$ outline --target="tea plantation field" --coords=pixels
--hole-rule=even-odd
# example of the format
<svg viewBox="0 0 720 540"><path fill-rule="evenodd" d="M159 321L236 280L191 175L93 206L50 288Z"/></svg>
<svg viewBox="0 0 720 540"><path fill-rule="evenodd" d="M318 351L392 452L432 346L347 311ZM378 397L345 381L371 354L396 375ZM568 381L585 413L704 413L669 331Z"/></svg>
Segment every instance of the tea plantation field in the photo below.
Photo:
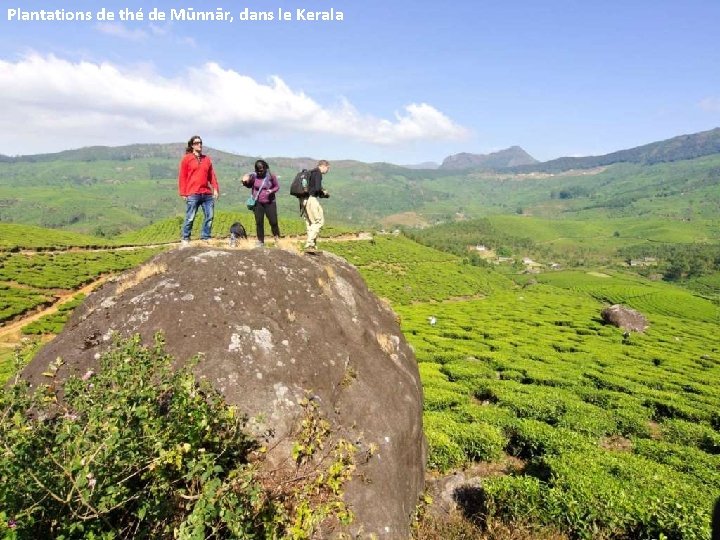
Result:
<svg viewBox="0 0 720 540"><path fill-rule="evenodd" d="M720 490L720 349L718 304L690 290L617 271L559 271L530 276L510 276L464 263L458 256L419 245L405 237L388 235L368 241L323 243L322 248L344 257L357 266L373 291L390 301L417 356L425 394L425 430L429 445L429 465L437 474L458 469L480 470L483 464L515 463L510 474L485 477L482 512L489 518L549 525L573 538L710 540L710 509ZM0 256L0 300L7 304L6 319L53 300L56 289L72 290L102 274L134 266L156 253L157 248L132 251L29 254L3 252ZM651 325L645 333L624 336L622 330L602 324L600 311L610 303L622 303L643 312ZM176 241L180 222L167 220L118 240L122 243L159 243ZM23 331L29 335L56 333L79 297L62 312L27 326ZM250 213L219 215L215 231L221 231L239 217L252 235ZM8 357L0 359L0 373L9 374ZM711 278L697 284L698 289L718 286ZM282 232L295 233L290 221Z"/></svg>
<svg viewBox="0 0 720 540"><path fill-rule="evenodd" d="M134 267L159 252L159 249L140 248L136 250L118 251L77 251L45 253L41 252L28 254L24 253L0 252L0 328L4 322L40 307L51 305L62 291L71 291L93 281L102 275L114 273Z"/></svg>
<svg viewBox="0 0 720 540"><path fill-rule="evenodd" d="M115 245L114 241L67 231L12 223L0 223L0 251L14 251L22 249L67 249L73 247L105 247Z"/></svg>
<svg viewBox="0 0 720 540"><path fill-rule="evenodd" d="M485 461L502 461L508 454L520 458L523 464L514 474L485 479L485 513L495 517L554 525L575 538L646 538L709 539L711 507L720 490L720 343L717 334L720 313L717 304L665 283L651 282L631 275L578 272L545 273L517 286L403 239L378 239L372 249L348 244L329 248L354 262L376 292L390 299L401 317L403 330L416 352L425 390L425 429L430 447L430 466L439 471L470 467ZM646 333L624 337L621 330L601 323L600 310L609 303L623 303L644 312L651 324ZM457 299L475 289L475 298Z"/></svg>
<svg viewBox="0 0 720 540"><path fill-rule="evenodd" d="M159 249L140 248L131 250L91 250L86 248L97 247L93 238L75 234L25 226L15 226L19 242L14 243L9 250L0 250L0 386L13 375L15 368L15 350L18 345L17 338L7 335L7 325L16 321L21 324L25 317L40 309L49 308L61 298L70 294L104 275L110 275L136 266L160 251ZM47 337L59 332L75 306L81 302L82 294L71 301L60 306L58 310L20 328L22 335ZM38 341L31 341L21 348L20 356L27 362L38 346ZM0 231L5 232L13 229L12 225L0 224ZM19 244L25 249L32 248L37 251L23 252L16 251ZM53 251L59 249L67 251Z"/></svg>

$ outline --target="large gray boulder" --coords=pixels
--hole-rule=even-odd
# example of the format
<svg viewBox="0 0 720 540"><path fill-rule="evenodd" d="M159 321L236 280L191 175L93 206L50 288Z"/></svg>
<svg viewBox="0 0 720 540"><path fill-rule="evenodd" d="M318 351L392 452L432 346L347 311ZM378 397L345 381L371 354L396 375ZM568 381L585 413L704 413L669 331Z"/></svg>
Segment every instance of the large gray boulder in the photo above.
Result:
<svg viewBox="0 0 720 540"><path fill-rule="evenodd" d="M627 331L634 331L642 333L648 328L649 324L644 315L633 309L619 304L615 304L603 309L601 313L601 317L607 324L611 324Z"/></svg>
<svg viewBox="0 0 720 540"><path fill-rule="evenodd" d="M349 532L364 537L374 533L378 538L408 539L411 516L424 486L425 446L422 428L422 391L415 358L399 328L394 312L370 292L355 268L342 259L329 254L304 256L280 249L237 251L207 248L190 248L163 253L135 270L126 273L92 293L76 311L63 332L36 356L22 374L34 385L44 384L42 373L58 355L66 361L57 374L58 379L98 368L98 358L111 344L113 332L123 336L138 334L150 345L156 332L164 332L167 351L181 363L202 352L196 371L224 394L225 398L252 418L258 433L273 430L268 463L274 466L287 461L291 446L287 442L302 412L299 403L310 393L335 432L365 448L378 448L371 459L358 461L357 478L347 484L345 498L356 517Z"/></svg>

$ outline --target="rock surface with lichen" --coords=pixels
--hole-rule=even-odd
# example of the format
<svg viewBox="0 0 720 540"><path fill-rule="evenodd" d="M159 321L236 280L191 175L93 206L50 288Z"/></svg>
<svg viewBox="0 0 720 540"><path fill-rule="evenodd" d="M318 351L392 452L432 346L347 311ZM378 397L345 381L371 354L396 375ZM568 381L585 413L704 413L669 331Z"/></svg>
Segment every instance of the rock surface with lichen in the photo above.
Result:
<svg viewBox="0 0 720 540"><path fill-rule="evenodd" d="M605 323L613 325L627 331L633 331L642 333L649 327L649 323L644 315L638 311L623 305L617 304L604 308L601 313L601 317Z"/></svg>
<svg viewBox="0 0 720 540"><path fill-rule="evenodd" d="M361 453L373 456L358 461L357 475L346 487L345 499L356 516L350 532L361 537L408 538L411 518L424 485L425 445L422 429L422 392L416 360L400 330L396 315L368 289L355 267L334 255L304 256L276 248L239 251L202 248L169 251L103 285L77 309L61 334L46 346L22 372L33 385L44 384L42 373L58 356L65 362L58 372L59 379L97 369L99 356L110 347L114 334L125 337L138 333L150 345L156 332L164 333L167 351L180 363L200 354L196 375L207 380L251 419L256 434L272 432L267 464L286 463L291 447L290 438L301 414L300 402L311 395L334 432L358 445Z"/></svg>

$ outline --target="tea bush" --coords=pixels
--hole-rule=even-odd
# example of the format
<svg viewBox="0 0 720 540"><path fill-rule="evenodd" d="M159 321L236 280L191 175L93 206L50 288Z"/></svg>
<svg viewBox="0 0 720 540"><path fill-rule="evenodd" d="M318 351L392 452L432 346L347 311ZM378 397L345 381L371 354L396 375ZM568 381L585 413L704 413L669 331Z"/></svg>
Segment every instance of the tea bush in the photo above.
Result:
<svg viewBox="0 0 720 540"><path fill-rule="evenodd" d="M454 390L441 388L430 385L424 386L424 409L429 411L432 410L441 410L453 407L467 402L468 398L466 395L459 393Z"/></svg>
<svg viewBox="0 0 720 540"><path fill-rule="evenodd" d="M551 522L546 513L543 506L543 488L539 479L532 476L506 476L491 479L483 484L484 499L484 513L487 518L499 518L505 521L513 521L520 517L529 522L542 524Z"/></svg>
<svg viewBox="0 0 720 540"><path fill-rule="evenodd" d="M714 429L706 424L691 422L679 419L669 419L664 421L660 424L661 430L664 438L667 442L678 443L688 446L693 446L711 454L720 454L720 434Z"/></svg>
<svg viewBox="0 0 720 540"><path fill-rule="evenodd" d="M440 368L440 372L446 375L449 381L456 382L466 388L471 392L475 391L479 384L483 384L488 379L493 377L495 370L488 364L472 358L467 358L446 363Z"/></svg>
<svg viewBox="0 0 720 540"><path fill-rule="evenodd" d="M61 305L56 312L42 317L25 326L21 329L22 333L26 335L57 334L61 331L68 319L74 308L81 304L85 297L85 294L78 294L72 300Z"/></svg>
<svg viewBox="0 0 720 540"><path fill-rule="evenodd" d="M531 476L492 478L487 480L484 485L486 515L508 520L523 516L537 523L554 524L575 538L592 540L618 538L649 539L706 539L710 537L708 509L704 507L703 501L708 499L709 491L686 482L681 475L670 474L667 468L640 457L626 454L571 452L543 458L539 464L548 481Z"/></svg>
<svg viewBox="0 0 720 540"><path fill-rule="evenodd" d="M588 294L599 301L609 304L623 304L640 311L708 322L719 322L720 311L717 305L682 288L664 283L654 283L632 274L616 272L605 274L601 277L588 272L570 271L544 273L537 277L539 281L575 291Z"/></svg>
<svg viewBox="0 0 720 540"><path fill-rule="evenodd" d="M712 491L682 474L674 473L666 466L631 454L599 451L590 458L585 453L572 453L546 457L543 461L550 471L550 477L546 511L557 520L565 520L569 530L575 531L580 537L595 538L598 530L610 537L658 538L662 535L670 539L709 538L708 508L704 507L704 502L712 498ZM584 474L577 475L578 468L584 469Z"/></svg>
<svg viewBox="0 0 720 540"><path fill-rule="evenodd" d="M461 466L465 463L467 458L460 445L443 428L445 424L452 421L448 415L440 412L438 417L430 413L425 415L424 422L424 429L428 446L428 455L427 460L428 466L441 471L445 471L452 468Z"/></svg>
<svg viewBox="0 0 720 540"><path fill-rule="evenodd" d="M711 455L698 449L679 444L647 439L633 439L633 452L638 455L643 456L652 460L669 466L678 471L693 476L699 481L705 483L711 488L720 492L720 455Z"/></svg>
<svg viewBox="0 0 720 540"><path fill-rule="evenodd" d="M521 419L513 423L507 430L509 438L508 450L514 455L528 459L578 450L593 451L596 445L589 438L562 427L558 428L553 427L544 422L533 419Z"/></svg>
<svg viewBox="0 0 720 540"><path fill-rule="evenodd" d="M500 429L488 424L476 422L463 422L458 415L452 415L446 412L428 412L425 416L425 422L426 432L442 433L448 436L452 443L460 448L464 456L464 461L470 463L477 461L492 461L499 458L508 441ZM431 454L435 451L431 449Z"/></svg>
<svg viewBox="0 0 720 540"><path fill-rule="evenodd" d="M53 300L52 296L43 291L35 289L31 289L16 287L0 283L0 323L33 309L50 304Z"/></svg>
<svg viewBox="0 0 720 540"><path fill-rule="evenodd" d="M13 349L7 348L0 348L0 387L4 387L8 381L12 379L20 369L28 363L40 348L41 344L40 340L34 339L29 339L23 343L14 347Z"/></svg>
<svg viewBox="0 0 720 540"><path fill-rule="evenodd" d="M507 443L507 439L500 428L483 423L476 422L470 423L460 423L456 423L457 430L453 432L453 439L461 446L468 462L487 461L491 462L500 458Z"/></svg>
<svg viewBox="0 0 720 540"><path fill-rule="evenodd" d="M458 419L465 423L476 422L484 423L501 428L504 432L517 421L517 418L511 410L491 404L480 404L472 402L458 407L453 411Z"/></svg>

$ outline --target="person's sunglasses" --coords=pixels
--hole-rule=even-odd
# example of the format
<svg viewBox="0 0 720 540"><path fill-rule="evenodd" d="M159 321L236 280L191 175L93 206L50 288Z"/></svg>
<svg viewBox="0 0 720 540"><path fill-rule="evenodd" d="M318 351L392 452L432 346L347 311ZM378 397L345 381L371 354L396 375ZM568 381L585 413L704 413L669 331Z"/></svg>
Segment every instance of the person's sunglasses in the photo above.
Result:
<svg viewBox="0 0 720 540"><path fill-rule="evenodd" d="M198 144L202 145L203 144L202 141L195 140L197 141L193 141L192 144L194 145Z"/></svg>

